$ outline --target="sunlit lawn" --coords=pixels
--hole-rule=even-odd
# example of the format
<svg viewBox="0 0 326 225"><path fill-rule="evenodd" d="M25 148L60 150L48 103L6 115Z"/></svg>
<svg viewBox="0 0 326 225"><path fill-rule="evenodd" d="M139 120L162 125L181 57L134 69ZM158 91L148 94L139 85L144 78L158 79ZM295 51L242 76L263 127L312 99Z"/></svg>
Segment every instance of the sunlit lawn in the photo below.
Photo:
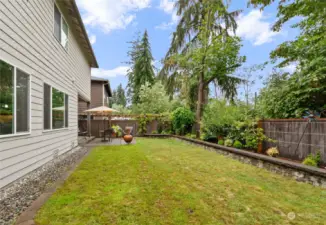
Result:
<svg viewBox="0 0 326 225"><path fill-rule="evenodd" d="M39 212L36 219L37 224L184 224L306 224L326 224L326 190L298 182L249 165L244 164L209 151L174 140L164 139L145 139L137 138L137 145L99 147L93 150L66 182L47 202ZM290 212L295 212L295 218L291 220L287 217Z"/></svg>

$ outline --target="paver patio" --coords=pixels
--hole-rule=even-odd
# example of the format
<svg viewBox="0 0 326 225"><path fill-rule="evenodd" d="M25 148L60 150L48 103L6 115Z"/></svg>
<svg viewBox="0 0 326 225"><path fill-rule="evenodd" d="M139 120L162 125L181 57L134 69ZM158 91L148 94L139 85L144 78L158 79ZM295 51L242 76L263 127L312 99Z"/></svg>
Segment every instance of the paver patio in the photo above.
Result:
<svg viewBox="0 0 326 225"><path fill-rule="evenodd" d="M231 159L176 140L166 139L152 139L138 138L136 144L120 146L105 146L95 148L63 185L47 202L37 214L36 223L41 224L251 224L325 224L326 218L326 190L292 180L272 173Z"/></svg>

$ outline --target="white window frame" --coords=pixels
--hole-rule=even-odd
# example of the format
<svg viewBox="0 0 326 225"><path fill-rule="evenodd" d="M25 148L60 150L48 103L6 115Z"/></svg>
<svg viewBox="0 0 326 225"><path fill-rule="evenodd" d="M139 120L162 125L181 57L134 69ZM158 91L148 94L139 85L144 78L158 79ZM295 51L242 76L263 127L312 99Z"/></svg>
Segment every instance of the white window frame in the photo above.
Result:
<svg viewBox="0 0 326 225"><path fill-rule="evenodd" d="M50 87L50 129L44 129L44 120L45 116L44 109L44 98L43 101L43 123L42 121L43 127L43 132L48 132L64 130L68 130L69 128L69 119L68 121L68 125L67 127L65 126L66 122L66 116L65 118L66 110L66 99L65 97L67 94L68 98L68 104L69 102L69 95L65 92L62 91L58 88L52 86L54 85L51 85L45 82L46 83L43 83L43 99L44 97L44 84L46 84ZM63 93L64 95L64 113L63 124L64 124L63 128L53 129L53 125L52 110L52 96L53 88L54 88L59 91ZM68 106L68 119L69 117L69 104Z"/></svg>
<svg viewBox="0 0 326 225"><path fill-rule="evenodd" d="M0 139L4 138L20 136L29 135L31 134L31 129L32 125L31 118L31 103L32 99L31 92L32 78L31 73L26 71L25 69L20 69L22 68L15 65L15 64L7 60L0 58L0 60L1 60L10 65L14 68L14 78L13 76L14 84L14 108L13 112L14 128L14 133L12 134L0 135ZM29 116L28 117L29 121L28 130L27 132L17 132L17 120L16 116L17 102L17 96L16 92L17 92L16 88L17 80L17 69L21 70L23 72L28 75L29 79L29 93L28 112Z"/></svg>
<svg viewBox="0 0 326 225"><path fill-rule="evenodd" d="M69 41L69 36L70 34L69 29L70 31L69 24L67 22L67 20L65 19L61 10L58 6L58 5L55 0L54 2L53 11L53 35L55 38L63 48L67 51L68 51ZM59 38L60 40L57 39L55 35L54 24L55 23L54 19L55 11L55 7L57 8L59 12L61 17L60 22L60 38ZM61 41L62 36L61 32L63 32L62 25L62 21L64 20L67 25L68 30L67 31L67 45L66 47L62 45L62 39Z"/></svg>

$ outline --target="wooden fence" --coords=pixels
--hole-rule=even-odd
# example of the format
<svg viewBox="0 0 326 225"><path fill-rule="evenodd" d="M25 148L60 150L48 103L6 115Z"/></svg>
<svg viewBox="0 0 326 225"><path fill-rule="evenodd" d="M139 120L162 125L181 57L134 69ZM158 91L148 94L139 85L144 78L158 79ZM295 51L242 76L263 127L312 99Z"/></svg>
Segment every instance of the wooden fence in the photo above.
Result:
<svg viewBox="0 0 326 225"><path fill-rule="evenodd" d="M263 128L266 135L271 138L277 141L276 143L264 143L263 146L264 151L270 147L277 146L280 152L280 156L283 157L295 160L303 160L308 154L312 153L314 154L318 151L322 152L321 153L323 163L326 164L326 119L320 119L309 123L307 119L275 119L273 120L263 120L259 122L259 126Z"/></svg>

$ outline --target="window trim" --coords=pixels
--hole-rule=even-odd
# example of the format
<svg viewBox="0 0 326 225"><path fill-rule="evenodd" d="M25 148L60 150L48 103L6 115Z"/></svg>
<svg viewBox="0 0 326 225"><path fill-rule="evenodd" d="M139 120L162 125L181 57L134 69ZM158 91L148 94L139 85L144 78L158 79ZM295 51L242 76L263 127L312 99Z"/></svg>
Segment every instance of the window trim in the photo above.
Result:
<svg viewBox="0 0 326 225"><path fill-rule="evenodd" d="M66 122L66 100L65 98L67 94L68 98L68 104L69 102L69 96L66 92L62 91L58 88L54 87L54 86L49 84L45 82L43 82L43 120L42 124L43 126L42 130L43 133L52 132L63 130L67 130L70 128L69 123L69 104L68 107L68 124L69 125L65 126ZM64 126L62 128L54 129L53 129L52 106L52 98L53 88L63 93L64 95L64 115L63 122ZM50 129L44 129L44 121L45 117L44 104L45 99L44 98L44 84L48 85L50 88Z"/></svg>
<svg viewBox="0 0 326 225"><path fill-rule="evenodd" d="M60 8L59 8L57 3L56 0L54 0L53 11L53 24L52 22L53 28L53 33L52 31L54 38L55 36L56 41L59 42L60 46L62 46L65 51L68 52L69 45L69 41L70 31L69 33L70 28L68 23L67 22L67 21L63 15L63 14ZM57 8L60 14L60 33L59 37L60 35L60 40L57 39L55 35L55 28L54 23L55 23L54 19L55 11L55 7ZM66 30L68 31L67 34L67 47L64 47L62 44L61 36L62 36L61 34L62 30L62 21L64 20L66 22L67 26L68 29Z"/></svg>
<svg viewBox="0 0 326 225"><path fill-rule="evenodd" d="M0 60L4 61L6 63L11 65L14 69L14 110L13 114L14 124L14 133L12 134L0 135L0 139L12 137L23 136L27 135L31 135L32 127L32 115L31 111L32 99L31 91L32 79L32 73L27 70L23 69L22 68L17 66L16 64L11 62L10 60L6 60L2 58L0 58ZM16 88L17 80L17 68L23 72L28 75L29 79L29 90L28 113L29 114L28 117L29 120L28 125L28 131L26 132L17 132L17 120L16 116L17 112L16 113L17 105L17 96L16 92L17 92Z"/></svg>

